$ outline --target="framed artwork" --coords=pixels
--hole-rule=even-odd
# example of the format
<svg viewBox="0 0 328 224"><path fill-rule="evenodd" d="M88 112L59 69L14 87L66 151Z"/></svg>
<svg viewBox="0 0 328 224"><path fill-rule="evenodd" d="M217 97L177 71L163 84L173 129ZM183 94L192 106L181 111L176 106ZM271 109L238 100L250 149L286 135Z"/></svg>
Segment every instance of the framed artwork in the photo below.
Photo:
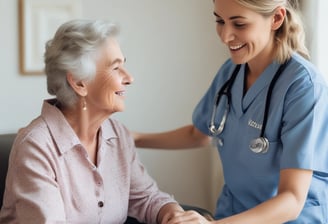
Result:
<svg viewBox="0 0 328 224"><path fill-rule="evenodd" d="M19 68L21 74L44 74L44 67L43 56L45 49L45 43L52 38L59 25L69 20L76 18L80 18L82 14L81 0L19 0L19 57Z"/></svg>

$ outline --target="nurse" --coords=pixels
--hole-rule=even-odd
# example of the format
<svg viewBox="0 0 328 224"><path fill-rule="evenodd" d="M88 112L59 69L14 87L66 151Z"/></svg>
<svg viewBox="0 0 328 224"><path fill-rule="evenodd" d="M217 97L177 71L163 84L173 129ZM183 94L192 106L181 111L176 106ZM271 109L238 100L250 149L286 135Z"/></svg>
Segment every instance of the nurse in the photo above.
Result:
<svg viewBox="0 0 328 224"><path fill-rule="evenodd" d="M244 0L213 0L217 34L230 51L230 58L221 66L208 90L193 111L193 125L188 125L174 130L161 133L133 133L137 147L150 148L177 149L205 146L213 139L218 149L222 163L225 184L218 199L214 223L252 224L285 223L295 224L312 223L328 223L328 88L322 76L310 61L304 41L304 31L296 10L295 1L279 0L264 0L260 1ZM211 223L198 216L201 223Z"/></svg>

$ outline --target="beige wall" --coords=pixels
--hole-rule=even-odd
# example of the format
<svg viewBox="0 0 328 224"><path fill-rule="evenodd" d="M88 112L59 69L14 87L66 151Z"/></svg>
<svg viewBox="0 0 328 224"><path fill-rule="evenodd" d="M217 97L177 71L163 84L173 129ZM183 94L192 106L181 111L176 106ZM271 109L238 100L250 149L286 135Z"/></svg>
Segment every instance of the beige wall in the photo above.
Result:
<svg viewBox="0 0 328 224"><path fill-rule="evenodd" d="M328 17L327 11L328 9L328 0L318 0L314 1L302 0L303 7L304 20L306 24L307 43L311 51L311 59L318 67L320 71L322 71L327 81L328 81L328 65L327 61L328 41L327 43L328 35L328 30L326 29Z"/></svg>

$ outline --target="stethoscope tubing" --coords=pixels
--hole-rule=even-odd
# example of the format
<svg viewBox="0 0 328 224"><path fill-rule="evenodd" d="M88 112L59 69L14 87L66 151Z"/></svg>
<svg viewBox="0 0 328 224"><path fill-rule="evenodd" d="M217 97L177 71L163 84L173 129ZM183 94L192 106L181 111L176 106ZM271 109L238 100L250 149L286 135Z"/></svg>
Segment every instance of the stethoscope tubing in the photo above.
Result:
<svg viewBox="0 0 328 224"><path fill-rule="evenodd" d="M225 82L216 95L216 97L213 108L211 118L209 129L212 134L216 136L220 135L223 131L227 117L229 112L231 99L231 89L239 71L241 66L239 63L235 68L230 78ZM283 72L287 66L290 60L288 60L281 64L270 83L266 97L265 106L262 123L262 126L260 134L258 138L252 140L249 146L251 150L255 153L261 153L259 152L266 153L269 147L269 143L268 139L264 136L265 134L265 129L267 124L271 101L273 90L276 83L280 76ZM216 128L214 123L217 110L222 95L226 95L227 97L226 109L225 110L221 121L218 128Z"/></svg>
<svg viewBox="0 0 328 224"><path fill-rule="evenodd" d="M231 89L235 79L236 78L241 66L239 63L235 68L230 78L225 82L216 95L216 99L215 99L211 117L211 121L209 129L212 134L217 135L221 134L224 128L224 127L228 113L229 113L231 97ZM215 115L216 115L219 103L222 95L226 95L227 97L227 102L225 106L225 111L222 119L220 123L218 128L216 128L214 123L215 119Z"/></svg>
<svg viewBox="0 0 328 224"><path fill-rule="evenodd" d="M270 107L273 90L274 87L276 83L280 76L287 66L290 61L291 60L287 60L281 65L275 74L269 86L266 98L265 108L263 117L263 121L261 131L260 137L264 137L265 129L267 124L269 111Z"/></svg>

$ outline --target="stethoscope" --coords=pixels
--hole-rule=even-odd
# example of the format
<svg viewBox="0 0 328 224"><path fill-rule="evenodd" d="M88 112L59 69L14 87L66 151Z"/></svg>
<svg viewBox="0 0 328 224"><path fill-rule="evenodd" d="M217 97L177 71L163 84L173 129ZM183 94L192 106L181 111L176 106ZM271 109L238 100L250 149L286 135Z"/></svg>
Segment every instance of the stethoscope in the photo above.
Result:
<svg viewBox="0 0 328 224"><path fill-rule="evenodd" d="M231 97L231 89L237 75L240 69L241 65L239 63L234 70L231 76L223 85L216 95L216 97L211 117L211 121L209 127L210 132L215 136L219 136L223 131L229 111L230 107ZM279 67L272 80L269 86L267 94L263 119L260 136L252 140L249 145L250 150L255 153L266 153L269 148L269 141L264 135L265 130L268 118L269 108L270 110L271 97L273 90L275 84L281 74L286 67L289 61L289 59ZM223 95L227 97L225 105L225 109L221 120L218 127L216 127L214 122L220 100ZM219 137L219 143L222 147L223 141Z"/></svg>

